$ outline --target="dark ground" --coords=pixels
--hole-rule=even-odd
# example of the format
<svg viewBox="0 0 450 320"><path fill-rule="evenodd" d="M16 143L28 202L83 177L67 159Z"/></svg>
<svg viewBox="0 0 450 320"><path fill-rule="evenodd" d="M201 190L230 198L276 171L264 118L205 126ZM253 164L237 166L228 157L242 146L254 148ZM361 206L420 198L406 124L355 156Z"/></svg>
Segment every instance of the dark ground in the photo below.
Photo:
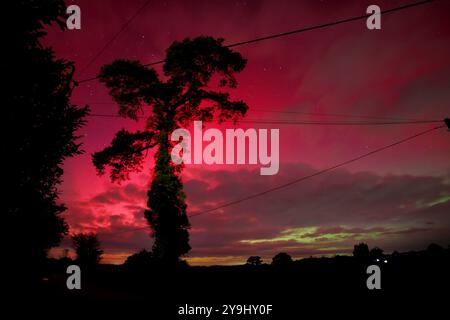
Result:
<svg viewBox="0 0 450 320"><path fill-rule="evenodd" d="M310 314L325 317L347 317L351 315L360 318L372 317L391 318L395 313L402 320L408 315L424 312L428 314L427 319L435 319L430 313L445 310L449 301L450 275L449 249L437 256L425 253L407 253L396 256L387 256L388 263L381 263L381 290L369 290L366 286L366 268L370 261L359 261L353 257L313 258L298 260L289 265L274 267L269 265L221 267L184 267L174 270L157 268L141 270L112 265L99 265L94 269L82 273L82 290L67 290L66 283L65 262L50 260L44 280L35 289L26 292L20 291L18 297L24 306L32 306L35 315L42 311L46 316L57 315L61 320L68 315L82 314L89 319L101 314L100 318L131 318L136 313L147 319L301 319ZM271 315L246 316L240 315L221 315L225 304L236 304L273 305ZM209 317L188 315L183 317L177 314L179 307L187 304L193 306L212 306L220 311ZM438 318L448 318L442 314Z"/></svg>

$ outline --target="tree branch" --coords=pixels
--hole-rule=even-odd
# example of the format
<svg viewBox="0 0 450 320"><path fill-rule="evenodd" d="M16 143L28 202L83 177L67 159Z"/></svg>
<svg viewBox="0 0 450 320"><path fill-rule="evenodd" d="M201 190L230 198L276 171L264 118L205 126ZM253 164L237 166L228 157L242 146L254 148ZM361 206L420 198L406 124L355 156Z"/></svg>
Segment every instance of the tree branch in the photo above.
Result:
<svg viewBox="0 0 450 320"><path fill-rule="evenodd" d="M127 180L131 172L137 172L142 170L142 163L145 157L143 151L156 146L155 133L146 131L144 132L138 131L135 133L131 133L122 128L116 135L109 146L100 151L93 154L92 159L93 163L97 170L97 174L102 175L106 172L106 167L110 167L110 178L113 182Z"/></svg>

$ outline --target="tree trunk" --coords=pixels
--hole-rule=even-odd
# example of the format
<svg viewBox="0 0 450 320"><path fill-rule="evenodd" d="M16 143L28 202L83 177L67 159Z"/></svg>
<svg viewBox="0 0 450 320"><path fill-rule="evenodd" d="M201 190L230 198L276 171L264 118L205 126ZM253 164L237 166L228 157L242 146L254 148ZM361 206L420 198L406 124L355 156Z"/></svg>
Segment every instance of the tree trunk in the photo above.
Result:
<svg viewBox="0 0 450 320"><path fill-rule="evenodd" d="M179 260L181 256L186 254L191 248L189 244L189 235L188 230L190 227L186 211L185 194L183 190L183 185L177 169L171 161L170 154L172 148L169 138L169 130L160 130L159 148L155 156L155 166L151 186L148 192L148 210L145 211L145 215L154 232L154 237L153 254L162 262L168 264L176 264Z"/></svg>

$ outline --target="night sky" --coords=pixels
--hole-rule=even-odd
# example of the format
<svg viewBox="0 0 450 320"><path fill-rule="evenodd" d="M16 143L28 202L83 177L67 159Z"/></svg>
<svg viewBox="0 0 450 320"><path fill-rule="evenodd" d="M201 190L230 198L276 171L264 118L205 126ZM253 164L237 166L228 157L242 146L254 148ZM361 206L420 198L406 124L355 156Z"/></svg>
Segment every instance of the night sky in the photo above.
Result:
<svg viewBox="0 0 450 320"><path fill-rule="evenodd" d="M450 132L442 129L349 165L264 196L191 219L191 250L188 260L191 264L228 264L243 263L249 255L261 255L267 262L276 253L284 251L296 258L351 253L354 244L363 241L389 252L423 249L432 241L445 246L450 244ZM375 121L335 115L369 116L396 119L441 119L450 116L450 1L436 2L382 16L382 30L368 31L365 20L233 48L248 59L247 67L237 78L239 88L231 90L233 98L245 100L249 106L248 119L274 120L353 121ZM89 67L84 68L146 0L90 1L71 1L81 7L82 29L62 32L55 28L50 29L46 42L55 49L57 57L76 61L75 78L79 80L97 75L100 67L118 58L134 59L147 63L164 59L165 49L175 40L204 35L224 38L226 44L365 14L368 4L378 4L382 10L412 2L405 1L152 1ZM272 176L259 176L259 166L225 165L187 165L182 174L188 201L188 214L204 210L278 185L355 157L437 125L421 124L382 126L314 126L241 123L238 128L280 128L280 172ZM87 125L81 131L85 154L66 161L61 199L69 208L65 216L73 231L97 231L105 252L103 262L121 263L131 253L153 246L148 230L125 232L147 225L143 215L154 152L149 152L145 169L120 185L111 183L107 176L97 177L90 154L107 146L119 128L142 129L145 123L118 118L89 117ZM100 81L92 81L80 85L73 92L72 103L88 104L93 114L117 114L117 108ZM215 123L207 127L234 127ZM154 67L159 73L163 69L159 65ZM60 247L52 252L58 256Z"/></svg>

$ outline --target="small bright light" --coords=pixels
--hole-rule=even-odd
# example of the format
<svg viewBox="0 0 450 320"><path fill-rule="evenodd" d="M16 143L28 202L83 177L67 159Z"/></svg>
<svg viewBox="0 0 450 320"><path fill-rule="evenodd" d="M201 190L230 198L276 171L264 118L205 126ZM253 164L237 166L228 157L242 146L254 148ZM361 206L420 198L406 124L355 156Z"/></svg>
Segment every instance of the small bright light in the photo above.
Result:
<svg viewBox="0 0 450 320"><path fill-rule="evenodd" d="M376 258L376 262L379 262L381 260L377 259Z"/></svg>
<svg viewBox="0 0 450 320"><path fill-rule="evenodd" d="M384 259L384 263L387 263L389 261L385 260Z"/></svg>

